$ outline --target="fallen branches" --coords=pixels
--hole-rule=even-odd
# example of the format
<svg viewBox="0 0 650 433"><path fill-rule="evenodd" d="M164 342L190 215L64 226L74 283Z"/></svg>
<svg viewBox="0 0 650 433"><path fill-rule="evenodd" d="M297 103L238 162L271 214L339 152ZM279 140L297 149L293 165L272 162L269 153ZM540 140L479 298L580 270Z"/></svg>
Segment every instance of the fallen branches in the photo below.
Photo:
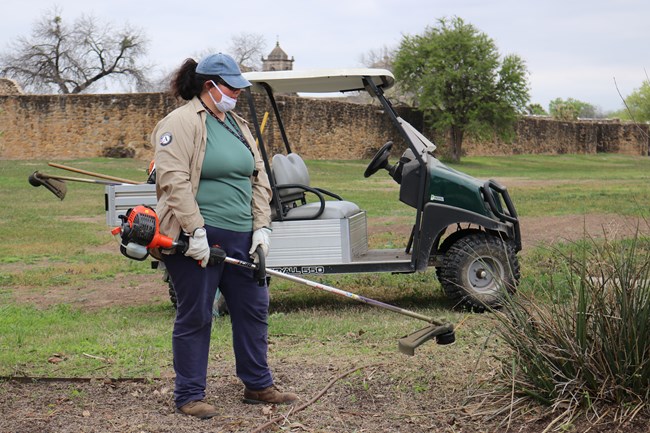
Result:
<svg viewBox="0 0 650 433"><path fill-rule="evenodd" d="M353 373L360 370L381 365L381 362L376 364L373 364L357 367L347 371L331 380L317 395L307 402L297 407L293 407L285 414L280 415L272 419L266 423L258 427L250 433L259 433L279 422L288 420L289 415L299 412L310 406L322 397L335 383Z"/></svg>

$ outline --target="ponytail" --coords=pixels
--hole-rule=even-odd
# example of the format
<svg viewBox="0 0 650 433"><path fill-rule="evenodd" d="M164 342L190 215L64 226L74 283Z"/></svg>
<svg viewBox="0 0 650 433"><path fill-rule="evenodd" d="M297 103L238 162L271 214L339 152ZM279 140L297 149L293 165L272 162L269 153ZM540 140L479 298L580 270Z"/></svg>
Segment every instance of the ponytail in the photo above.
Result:
<svg viewBox="0 0 650 433"><path fill-rule="evenodd" d="M189 100L201 93L202 87L205 81L204 77L196 74L196 70L197 62L191 58L187 58L180 67L174 74L171 81L171 95L177 98L180 97L185 100Z"/></svg>

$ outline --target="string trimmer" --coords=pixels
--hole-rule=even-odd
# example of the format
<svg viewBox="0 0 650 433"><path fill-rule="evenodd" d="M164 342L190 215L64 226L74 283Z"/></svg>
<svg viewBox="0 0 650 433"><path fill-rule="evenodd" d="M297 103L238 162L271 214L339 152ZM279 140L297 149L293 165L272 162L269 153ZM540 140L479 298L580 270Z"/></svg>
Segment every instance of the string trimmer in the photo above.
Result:
<svg viewBox="0 0 650 433"><path fill-rule="evenodd" d="M46 174L35 170L28 178L28 182L34 187L43 186L53 193L61 200L65 198L67 191L67 187L64 181L71 181L107 185L115 185L120 183L114 181L110 181L90 179L76 177L60 176Z"/></svg>
<svg viewBox="0 0 650 433"><path fill-rule="evenodd" d="M223 249L212 247L208 266L223 262L253 270L257 276L266 274L275 276L322 290L417 319L429 322L429 326L399 339L398 344L399 351L412 356L416 348L428 340L435 338L436 342L442 345L452 343L456 340L453 325L441 322L426 316L385 303L333 287L271 269L266 269L263 262L256 264L228 257ZM126 214L120 217L122 225L111 230L113 235L120 235L121 239L120 251L128 258L136 260L144 260L149 254L149 250L155 248L166 249L177 248L182 252L187 249L187 244L182 241L175 241L159 232L159 221L154 209L141 205L128 210Z"/></svg>

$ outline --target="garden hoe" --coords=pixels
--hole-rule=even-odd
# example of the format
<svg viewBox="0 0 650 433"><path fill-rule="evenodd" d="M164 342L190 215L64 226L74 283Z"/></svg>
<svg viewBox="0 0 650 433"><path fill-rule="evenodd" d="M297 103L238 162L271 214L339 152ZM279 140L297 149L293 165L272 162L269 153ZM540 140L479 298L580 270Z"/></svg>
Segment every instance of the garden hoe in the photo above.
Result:
<svg viewBox="0 0 650 433"><path fill-rule="evenodd" d="M435 338L437 343L442 345L453 343L455 339L453 324L444 323L417 313L330 286L271 269L265 269L263 261L263 254L258 254L261 260L259 264L252 263L228 257L222 249L212 246L208 266L223 262L253 270L262 285L266 274L275 276L352 299L364 303L428 322L430 325L411 334L400 338L398 342L398 348L400 352L413 356L416 348L431 339ZM150 249L157 248L163 249L180 248L182 252L188 245L182 241L177 242L166 236L159 233L159 221L154 209L141 205L128 210L126 214L120 217L122 225L113 229L112 234L121 236L120 250L126 257L136 260L144 260L148 255Z"/></svg>

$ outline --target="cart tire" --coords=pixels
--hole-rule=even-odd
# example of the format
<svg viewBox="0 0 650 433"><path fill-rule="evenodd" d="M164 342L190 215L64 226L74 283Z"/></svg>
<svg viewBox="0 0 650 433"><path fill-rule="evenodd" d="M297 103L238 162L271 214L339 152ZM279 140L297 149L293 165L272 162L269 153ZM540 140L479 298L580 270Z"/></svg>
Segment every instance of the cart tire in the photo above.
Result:
<svg viewBox="0 0 650 433"><path fill-rule="evenodd" d="M484 232L470 234L459 239L451 245L444 257L442 266L437 271L440 282L446 295L453 300L460 306L468 308L476 312L482 312L489 308L497 308L501 306L504 295L515 293L520 276L520 269L519 262L514 249L510 243L503 240L500 237Z"/></svg>
<svg viewBox="0 0 650 433"><path fill-rule="evenodd" d="M177 299L175 291L173 284L170 279L168 282L168 290L171 304L175 310L177 307Z"/></svg>
<svg viewBox="0 0 650 433"><path fill-rule="evenodd" d="M168 286L168 292L170 300L171 303L174 309L174 311L177 307L177 299L175 290L169 274L167 269L165 267L164 269L163 280Z"/></svg>

